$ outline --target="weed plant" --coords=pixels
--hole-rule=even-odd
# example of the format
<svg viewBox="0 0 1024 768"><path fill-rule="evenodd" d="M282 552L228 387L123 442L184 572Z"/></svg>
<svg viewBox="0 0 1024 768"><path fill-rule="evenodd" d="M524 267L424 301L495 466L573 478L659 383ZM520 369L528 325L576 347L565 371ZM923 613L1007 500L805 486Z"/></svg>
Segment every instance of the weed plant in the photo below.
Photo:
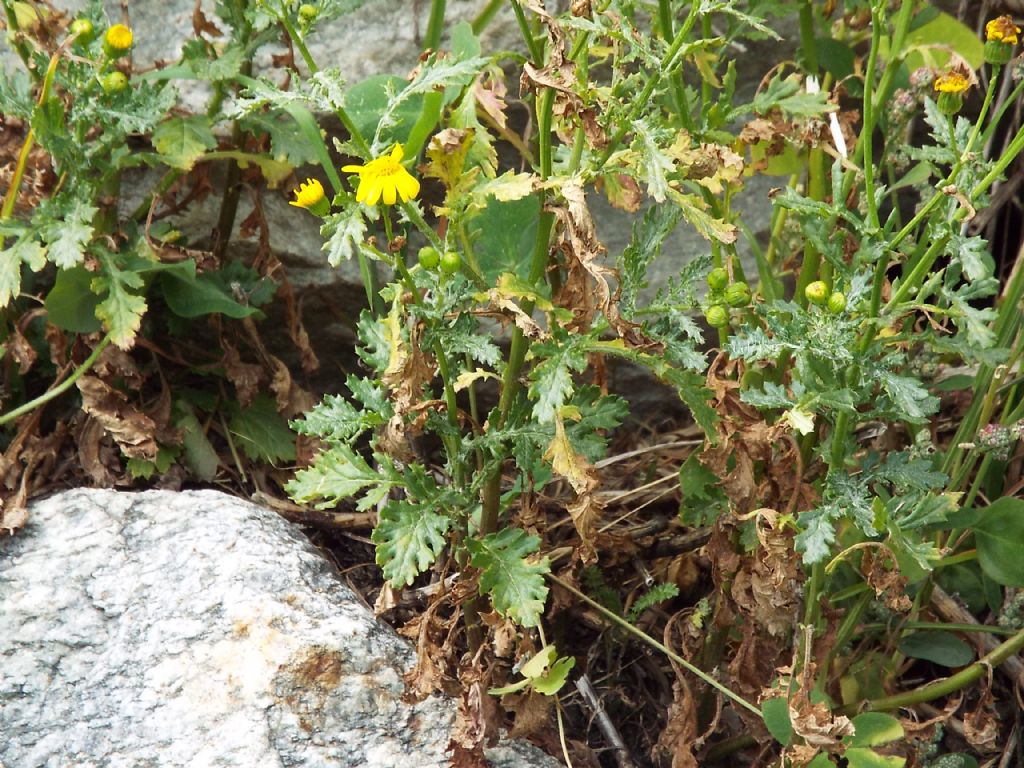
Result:
<svg viewBox="0 0 1024 768"><path fill-rule="evenodd" d="M573 611L587 611L612 627L616 644L645 643L672 661L673 698L647 760L676 767L711 763L758 742L786 765L903 766L945 760L968 766L995 750L1006 707L995 694L1023 685L1017 660L1024 633L1011 619L1024 583L1024 517L1017 446L1024 418L1020 378L1024 272L1015 260L999 272L988 243L971 229L1024 149L1024 132L1012 119L1024 82L1014 19L988 18L981 37L927 2L576 0L561 14L540 0L491 0L471 23L447 24L444 0L433 0L421 58L407 78L378 77L356 84L312 56L307 42L323 22L354 10L360 2L221 1L216 24L200 14L180 62L137 75L124 65L134 31L108 22L97 2L66 27L37 4L4 0L9 40L27 69L0 85L0 109L26 128L0 216L0 290L8 362L58 332L81 348L48 392L32 397L15 376L1 424L32 413L90 371L109 344L128 351L140 340L154 296L179 320L211 315L251 319L275 292L266 275L225 256L245 164L275 187L306 163L319 167L292 194L295 215L319 218L328 262L358 261L368 306L355 323L362 369L291 425L318 449L286 485L293 501L325 510L348 504L377 517L372 538L385 581L382 609L411 587L447 583L407 627L422 653L409 685L420 694L457 685L467 703L489 688L522 723L553 708L565 760L572 762L561 706L587 655L544 633ZM685 404L703 439L679 468L680 524L700 530L710 594L684 609L675 583L656 584L626 612L608 574L634 555L605 532L600 470L612 434L630 418L628 403L605 386L610 363L645 368ZM154 201L203 164L229 163L214 261L173 259L150 220ZM195 470L212 449L191 396L175 392L176 430L140 449L121 419L101 422L141 475L180 461ZM768 61L755 94L740 95L734 51L799 26L798 60ZM929 745L906 714L929 702L963 696L962 752ZM752 234L732 204L746 181L758 173L779 177L768 238ZM254 458L289 462L296 458L279 418L288 387L261 411L230 406L271 427L250 430ZM455 749L457 765L471 765L503 720L493 707L467 704ZM633 219L631 241L621 253L609 253L598 237L589 202L599 195ZM115 205L125 173L142 166L159 169L157 188L128 215ZM37 146L56 177L32 211L14 209ZM481 35L498 13L511 13L522 34L522 51L486 51ZM284 81L251 70L256 49L282 38L292 53ZM180 79L205 81L213 94L205 114L181 114L170 83ZM561 490L572 538L555 538L537 499ZM665 252L676 228L693 227L708 244L701 254ZM650 266L659 257L680 265L666 285L647 291ZM335 114L345 135L327 140L314 114ZM517 128L510 105L516 81L530 119ZM25 328L40 296L49 336ZM602 722L602 735L624 756L614 723ZM83 407L102 413L94 389L83 389ZM922 684L907 672L950 667Z"/></svg>

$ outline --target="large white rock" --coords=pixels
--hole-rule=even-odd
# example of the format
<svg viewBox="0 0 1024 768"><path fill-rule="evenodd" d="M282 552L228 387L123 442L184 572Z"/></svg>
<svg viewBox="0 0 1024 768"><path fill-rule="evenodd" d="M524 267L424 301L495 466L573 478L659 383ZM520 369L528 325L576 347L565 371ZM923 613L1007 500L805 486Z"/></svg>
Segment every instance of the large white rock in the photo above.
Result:
<svg viewBox="0 0 1024 768"><path fill-rule="evenodd" d="M214 491L125 493L76 489L33 504L29 525L16 536L0 539L0 765L10 768L170 768L314 766L321 768L445 767L454 705L438 696L412 706L402 702L402 674L414 660L409 645L374 618L297 528L271 511ZM525 744L493 754L495 764L510 767L559 764Z"/></svg>

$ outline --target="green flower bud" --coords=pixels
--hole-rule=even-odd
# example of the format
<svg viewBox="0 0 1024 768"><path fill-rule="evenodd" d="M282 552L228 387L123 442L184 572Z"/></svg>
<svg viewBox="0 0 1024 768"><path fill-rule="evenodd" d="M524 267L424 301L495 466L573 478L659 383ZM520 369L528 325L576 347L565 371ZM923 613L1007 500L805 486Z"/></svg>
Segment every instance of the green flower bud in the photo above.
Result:
<svg viewBox="0 0 1024 768"><path fill-rule="evenodd" d="M319 14L319 10L316 6L309 4L302 4L298 10L298 17L301 22L308 25L309 24L316 20Z"/></svg>
<svg viewBox="0 0 1024 768"><path fill-rule="evenodd" d="M847 300L843 292L835 291L828 297L827 307L830 313L838 315L845 311L847 304Z"/></svg>
<svg viewBox="0 0 1024 768"><path fill-rule="evenodd" d="M129 82L127 76L122 72L114 70L103 77L101 84L105 93L112 94L120 93L128 88Z"/></svg>
<svg viewBox="0 0 1024 768"><path fill-rule="evenodd" d="M749 286L743 282L738 282L730 285L725 289L724 296L726 303L730 306L736 308L741 308L747 306L751 300L751 292Z"/></svg>
<svg viewBox="0 0 1024 768"><path fill-rule="evenodd" d="M418 261L421 267L428 270L433 270L437 268L440 262L441 257L438 251L431 246L425 246L418 251Z"/></svg>
<svg viewBox="0 0 1024 768"><path fill-rule="evenodd" d="M805 291L805 297L811 303L820 306L825 305L829 298L829 293L828 288L825 282L820 280L813 282L806 286Z"/></svg>
<svg viewBox="0 0 1024 768"><path fill-rule="evenodd" d="M707 276L707 283L710 288L715 291L719 291L725 289L729 282L729 276L726 269L720 267L711 270Z"/></svg>
<svg viewBox="0 0 1024 768"><path fill-rule="evenodd" d="M73 21L69 27L69 34L76 36L76 42L83 45L87 44L93 40L95 36L95 31L93 23L88 19L81 18Z"/></svg>
<svg viewBox="0 0 1024 768"><path fill-rule="evenodd" d="M716 304L709 307L705 312L705 318L709 325L715 328L722 328L729 325L730 318L728 309L724 305Z"/></svg>
<svg viewBox="0 0 1024 768"><path fill-rule="evenodd" d="M989 64L1002 66L1008 64L1013 55L1014 47L1011 43L994 40L990 40L985 43L983 50L983 57L985 62Z"/></svg>
<svg viewBox="0 0 1024 768"><path fill-rule="evenodd" d="M963 97L961 93L945 92L938 94L937 105L941 113L948 116L953 116L959 113L963 105Z"/></svg>
<svg viewBox="0 0 1024 768"><path fill-rule="evenodd" d="M458 272L461 266L461 257L457 252L451 251L446 251L440 258L440 267L442 272L447 275L453 275Z"/></svg>

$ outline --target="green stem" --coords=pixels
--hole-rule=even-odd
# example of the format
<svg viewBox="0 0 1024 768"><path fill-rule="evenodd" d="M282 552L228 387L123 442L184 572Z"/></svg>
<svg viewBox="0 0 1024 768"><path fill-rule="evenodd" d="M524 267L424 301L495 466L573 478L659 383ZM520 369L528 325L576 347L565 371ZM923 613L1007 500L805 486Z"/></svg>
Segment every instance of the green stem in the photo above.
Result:
<svg viewBox="0 0 1024 768"><path fill-rule="evenodd" d="M369 159L371 154L369 145L345 109L339 105L335 105L335 113L358 150L365 159ZM293 44L299 51L312 75L320 71L302 37L297 31L293 24L286 14L282 14L279 18Z"/></svg>
<svg viewBox="0 0 1024 768"><path fill-rule="evenodd" d="M903 628L917 630L931 630L965 632L974 632L1012 636L1016 631L1010 628L990 625L914 621L902 623ZM862 624L859 628L862 632L873 631L891 631L892 625L883 623Z"/></svg>
<svg viewBox="0 0 1024 768"><path fill-rule="evenodd" d="M513 10L517 23L520 27L521 33L530 55L531 61L539 66L543 64L543 47L534 36L520 4L517 0L509 0Z"/></svg>
<svg viewBox="0 0 1024 768"><path fill-rule="evenodd" d="M628 112L621 120L619 128L609 141L608 145L596 164L595 171L603 167L632 127L633 120L640 111L647 108L651 97L657 85L662 78L671 76L678 63L677 57L691 30L698 17L701 4L694 2L683 24L675 36L669 49L663 57L659 68L651 73L642 91L632 102Z"/></svg>
<svg viewBox="0 0 1024 768"><path fill-rule="evenodd" d="M863 707L856 702L838 709L837 714L848 715L855 714L863 709L872 710L891 710L909 707L936 699L956 692L986 675L993 668L1016 655L1024 648L1024 628L977 661L959 672L949 677L913 690L869 701Z"/></svg>
<svg viewBox="0 0 1024 768"><path fill-rule="evenodd" d="M870 604L873 596L871 592L865 592L847 612L836 634L835 640L827 655L816 684L816 688L820 691L824 691L828 681L833 662L836 656L843 648L853 635L863 613Z"/></svg>
<svg viewBox="0 0 1024 768"><path fill-rule="evenodd" d="M432 0L430 14L427 29L423 43L425 49L437 50L439 48L444 27L446 4L446 0Z"/></svg>
<svg viewBox="0 0 1024 768"><path fill-rule="evenodd" d="M814 31L813 7L812 0L804 0L799 9L799 16L801 47L804 59L803 64L805 72L810 75L818 75L818 64Z"/></svg>
<svg viewBox="0 0 1024 768"><path fill-rule="evenodd" d="M34 144L34 129L30 128L22 145L14 172L0 212L0 221L11 218L29 155ZM47 68L36 104L37 109L44 105L49 96L55 76L58 63L65 47L70 41L66 41L52 56Z"/></svg>
<svg viewBox="0 0 1024 768"><path fill-rule="evenodd" d="M691 663L674 652L664 645L629 622L590 598L585 594L561 579L549 573L547 577L556 584L584 602L618 627L633 635L652 647L660 651L670 659L690 672L737 704L758 716L762 717L760 710L755 706Z"/></svg>
<svg viewBox="0 0 1024 768"><path fill-rule="evenodd" d="M480 10L471 23L471 27L474 34L478 36L491 22L505 0L489 0L486 6Z"/></svg>
<svg viewBox="0 0 1024 768"><path fill-rule="evenodd" d="M52 400L65 392L83 375L91 368L103 351L111 341L111 336L108 332L82 364L64 381L48 390L43 394L0 416L0 427L19 417Z"/></svg>

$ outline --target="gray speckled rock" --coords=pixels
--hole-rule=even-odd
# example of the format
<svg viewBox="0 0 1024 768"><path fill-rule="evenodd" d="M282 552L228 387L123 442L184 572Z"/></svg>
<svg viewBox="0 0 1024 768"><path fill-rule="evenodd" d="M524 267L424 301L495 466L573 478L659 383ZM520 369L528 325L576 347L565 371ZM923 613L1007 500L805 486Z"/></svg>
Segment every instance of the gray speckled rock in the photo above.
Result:
<svg viewBox="0 0 1024 768"><path fill-rule="evenodd" d="M108 768L275 768L279 766L355 767L444 766L454 706L443 698L432 698L412 706L402 703L402 673L413 661L411 648L375 618L338 579L333 568L291 524L267 510L214 491L124 493L78 489L32 504L30 524L17 536L0 540L0 764L8 768L75 767ZM502 766L559 765L531 748L509 763L510 749L494 755Z"/></svg>

